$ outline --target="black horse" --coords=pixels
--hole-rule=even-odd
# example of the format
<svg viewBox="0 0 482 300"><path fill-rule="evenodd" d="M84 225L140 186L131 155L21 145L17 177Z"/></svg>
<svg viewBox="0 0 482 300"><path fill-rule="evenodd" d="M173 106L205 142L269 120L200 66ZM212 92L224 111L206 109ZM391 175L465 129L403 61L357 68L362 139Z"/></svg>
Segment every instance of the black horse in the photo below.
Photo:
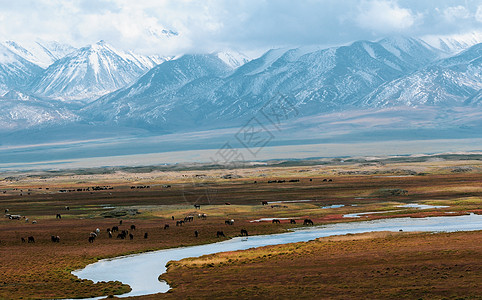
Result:
<svg viewBox="0 0 482 300"><path fill-rule="evenodd" d="M241 229L241 236L248 236L248 233L246 229Z"/></svg>
<svg viewBox="0 0 482 300"><path fill-rule="evenodd" d="M303 223L303 225L314 225L313 221L310 219L305 219Z"/></svg>
<svg viewBox="0 0 482 300"><path fill-rule="evenodd" d="M29 236L27 239L27 242L30 243L35 243L35 240L33 236Z"/></svg>
<svg viewBox="0 0 482 300"><path fill-rule="evenodd" d="M220 236L225 237L224 232L222 231L217 231L217 235L218 239Z"/></svg>
<svg viewBox="0 0 482 300"><path fill-rule="evenodd" d="M290 219L290 224L296 224L296 220L292 219Z"/></svg>
<svg viewBox="0 0 482 300"><path fill-rule="evenodd" d="M280 224L280 220L276 219L273 219L272 222L273 224L278 223L276 224Z"/></svg>

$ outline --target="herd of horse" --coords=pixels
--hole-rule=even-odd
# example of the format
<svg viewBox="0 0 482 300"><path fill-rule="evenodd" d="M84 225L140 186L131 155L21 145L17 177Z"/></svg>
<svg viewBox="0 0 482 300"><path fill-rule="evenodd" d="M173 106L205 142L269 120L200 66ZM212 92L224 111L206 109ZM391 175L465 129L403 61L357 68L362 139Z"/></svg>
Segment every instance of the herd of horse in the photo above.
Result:
<svg viewBox="0 0 482 300"><path fill-rule="evenodd" d="M109 238L113 238L115 232L117 235L117 239L128 239L133 240L134 236L133 232L136 230L136 226L133 224L130 225L130 232L128 229L120 230L119 227L124 222L120 219L119 224L106 229L107 234ZM100 229L98 227L88 235L88 242L93 244L100 233ZM181 226L186 223L194 221L194 216L189 215L181 219L176 221L176 226ZM35 238L32 236L28 236L27 239L21 237L22 243L35 243ZM51 235L51 242L56 243L60 243L60 237L57 235ZM304 219L303 225L314 225L313 221L310 219ZM216 231L216 237L226 237L223 231ZM207 219L207 215L204 213L199 213L198 218L203 220ZM225 220L225 225L234 225L234 219ZM245 229L241 229L240 234L242 236L248 236L248 231ZM275 218L271 220L273 224L281 224L280 220ZM290 224L296 224L296 219L289 219ZM195 230L193 235L197 238L199 235L199 231ZM164 231L170 228L169 224L164 224ZM61 220L62 218L61 214L56 214L56 219ZM148 233L144 231L144 239L148 239ZM194 204L195 209L200 209L200 204ZM130 187L133 188L150 188L147 186L141 186L139 187ZM262 201L261 205L267 205L268 201ZM9 213L8 208L4 212ZM64 209L68 210L71 208L67 207ZM175 220L174 215L171 220Z"/></svg>

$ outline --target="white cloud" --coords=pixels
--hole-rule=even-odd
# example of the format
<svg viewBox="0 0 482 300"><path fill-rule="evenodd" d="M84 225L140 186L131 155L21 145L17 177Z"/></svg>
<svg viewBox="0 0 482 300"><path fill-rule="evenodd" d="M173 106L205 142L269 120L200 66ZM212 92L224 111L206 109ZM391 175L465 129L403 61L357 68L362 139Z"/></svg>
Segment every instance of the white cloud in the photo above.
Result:
<svg viewBox="0 0 482 300"><path fill-rule="evenodd" d="M287 46L320 45L337 45L361 39L375 39L394 34L419 36L470 32L478 28L482 19L480 0L466 0L463 5L457 0L364 0L360 3L354 0L303 0L299 1L285 0L135 0L0 0L0 40L30 41L37 39L62 41L78 47L104 39L114 46L126 50L134 50L139 53L173 55L189 52L206 52L231 49L245 51ZM178 35L151 34L173 29ZM452 22L452 17L462 21ZM468 11L471 18L466 18Z"/></svg>
<svg viewBox="0 0 482 300"><path fill-rule="evenodd" d="M476 12L475 17L477 21L482 23L482 5L479 5Z"/></svg>
<svg viewBox="0 0 482 300"><path fill-rule="evenodd" d="M387 1L374 0L370 1L363 1L359 6L359 13L356 19L357 23L362 27L368 29L378 32L400 31L411 27L420 16L415 14L409 9L399 7L397 3L393 1Z"/></svg>
<svg viewBox="0 0 482 300"><path fill-rule="evenodd" d="M450 22L456 22L462 19L468 19L470 16L470 12L464 6L458 5L460 6L449 7L444 10L443 15L446 20Z"/></svg>

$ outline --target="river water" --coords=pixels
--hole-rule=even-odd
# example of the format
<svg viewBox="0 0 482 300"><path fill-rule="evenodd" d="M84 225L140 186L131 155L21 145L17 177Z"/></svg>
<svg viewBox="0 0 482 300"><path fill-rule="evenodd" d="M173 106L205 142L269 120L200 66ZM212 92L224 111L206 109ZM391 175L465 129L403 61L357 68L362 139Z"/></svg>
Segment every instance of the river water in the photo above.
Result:
<svg viewBox="0 0 482 300"><path fill-rule="evenodd" d="M220 252L242 250L263 246L308 241L321 237L379 231L416 231L445 232L482 230L482 215L470 214L471 215L418 218L394 218L369 221L340 223L296 229L287 233L268 235L244 237L239 237L216 243L203 245L162 250L98 261L72 273L82 279L89 279L95 282L102 281L120 281L131 286L132 291L119 297L137 296L162 292L167 292L170 288L166 282L158 280L159 275L166 272L166 264L172 260L179 260L190 257L196 257Z"/></svg>

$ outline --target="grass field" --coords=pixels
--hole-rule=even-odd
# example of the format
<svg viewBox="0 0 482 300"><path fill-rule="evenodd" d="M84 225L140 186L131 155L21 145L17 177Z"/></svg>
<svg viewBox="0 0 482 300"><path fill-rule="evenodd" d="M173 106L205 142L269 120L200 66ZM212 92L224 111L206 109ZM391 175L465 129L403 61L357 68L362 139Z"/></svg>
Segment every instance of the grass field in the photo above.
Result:
<svg viewBox="0 0 482 300"><path fill-rule="evenodd" d="M19 173L0 175L0 209L23 216L20 220L0 219L0 299L69 298L119 294L128 291L129 287L117 282L95 283L77 278L69 273L99 259L153 250L219 241L215 232L222 229L228 238L239 235L241 229L247 229L250 235L282 232L301 224L290 225L288 220L282 220L280 225L269 222L249 222L261 218L311 218L316 225L330 223L407 216L415 217L482 213L482 164L479 159L450 159L442 160L363 162L330 163L290 166L259 166L240 169L120 170L102 172L76 171ZM307 243L278 246L218 255L173 263L165 277L173 287L170 293L140 298L178 297L263 298L267 296L317 298L321 293L328 298L395 298L481 298L473 284L481 279L481 232L447 234L388 234L326 239ZM133 240L109 239L106 229L116 225L127 230L133 223L136 227ZM397 207L409 203L449 206L425 210ZM344 214L368 211L388 211L355 219L343 218ZM195 216L194 221L177 227L174 222L189 215ZM89 233L98 228L102 231L93 243L88 242ZM21 243L21 237L35 236L35 243ZM60 243L51 243L50 236L60 236ZM198 213L207 213L207 220L197 219ZM228 219L236 220L233 226L223 224ZM106 190L92 190L96 186L108 186ZM324 208L331 205L345 205L337 208ZM261 201L276 202L261 206ZM169 224L171 228L164 230L164 224ZM200 237L193 236L196 229ZM202 205L196 210L194 204ZM300 202L278 202L308 200Z"/></svg>

